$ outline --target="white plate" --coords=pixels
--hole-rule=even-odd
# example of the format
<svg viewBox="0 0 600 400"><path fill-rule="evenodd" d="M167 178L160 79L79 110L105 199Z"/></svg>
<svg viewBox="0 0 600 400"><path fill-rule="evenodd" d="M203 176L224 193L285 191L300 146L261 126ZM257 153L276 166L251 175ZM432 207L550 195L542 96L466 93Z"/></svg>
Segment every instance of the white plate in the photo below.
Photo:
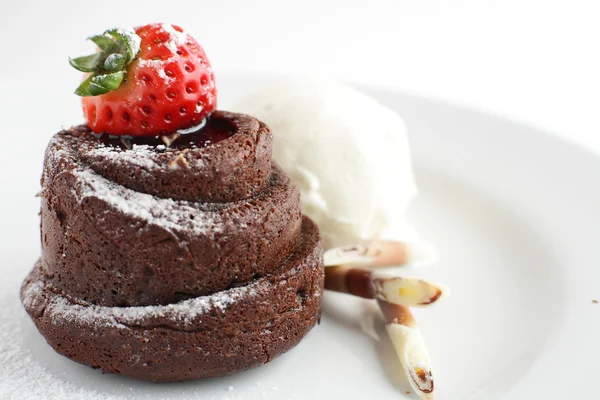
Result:
<svg viewBox="0 0 600 400"><path fill-rule="evenodd" d="M420 275L449 284L453 296L435 308L415 312L433 359L440 399L600 399L600 390L595 381L600 373L600 304L593 304L592 299L600 299L600 253L597 249L600 236L600 159L535 129L442 103L389 92L366 89L406 118L414 151L417 176L421 193L411 209L411 219L422 235L440 247L442 262L428 269L404 270L407 274ZM37 202L34 198L45 140L31 140L31 152L3 151L2 201L3 219L1 237L4 265L0 290L0 316L3 328L0 334L0 397L10 399L29 390L31 398L70 399L78 398L177 399L389 399L412 398L381 324L374 322L381 339L377 342L362 331L364 303L343 295L326 294L322 323L295 349L263 367L231 377L175 384L157 385L99 373L53 353L20 307L17 297L18 284L39 254L36 214ZM79 120L76 100L69 100L73 111L47 110L23 127L23 118L16 114L5 129L33 138L43 132L46 139L53 133L47 128L67 114L74 123ZM221 104L225 107L249 89L264 82L265 78L237 76L219 79Z"/></svg>

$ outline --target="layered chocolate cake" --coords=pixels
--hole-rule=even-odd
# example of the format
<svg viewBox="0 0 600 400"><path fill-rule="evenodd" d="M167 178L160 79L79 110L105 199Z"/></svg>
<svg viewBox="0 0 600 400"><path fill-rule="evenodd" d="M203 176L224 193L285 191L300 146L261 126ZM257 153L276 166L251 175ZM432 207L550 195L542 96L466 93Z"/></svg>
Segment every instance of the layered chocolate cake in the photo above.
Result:
<svg viewBox="0 0 600 400"><path fill-rule="evenodd" d="M109 123L99 131L98 116L121 118L117 124L131 124L147 110L138 115L128 101L126 110L116 107L113 92L99 96L105 103L84 104L88 124L61 131L52 137L46 152L41 183L41 230L42 256L21 287L22 303L47 341L61 355L103 371L161 383L232 374L265 363L296 345L320 318L323 277L321 240L316 226L299 212L299 191L290 180L271 160L272 135L267 126L251 116L210 110L198 126L175 132L150 131L153 119L141 123L148 135L117 135L118 125ZM144 41L151 34L167 33L179 40L172 27L137 28ZM131 92L136 72L128 71L130 79L116 89L116 97ZM183 55L194 53L188 36L176 44ZM161 101L156 86L151 89L150 101ZM124 32L110 33L117 48ZM166 102L176 82L167 80ZM185 64L185 70L204 67L205 63ZM210 103L205 97L193 99L194 104ZM187 95L192 96L189 81L183 81ZM169 115L173 110L156 108L152 110ZM148 85L148 81L140 78L139 85ZM101 70L106 74L107 56ZM201 107L194 111L199 114L207 110Z"/></svg>

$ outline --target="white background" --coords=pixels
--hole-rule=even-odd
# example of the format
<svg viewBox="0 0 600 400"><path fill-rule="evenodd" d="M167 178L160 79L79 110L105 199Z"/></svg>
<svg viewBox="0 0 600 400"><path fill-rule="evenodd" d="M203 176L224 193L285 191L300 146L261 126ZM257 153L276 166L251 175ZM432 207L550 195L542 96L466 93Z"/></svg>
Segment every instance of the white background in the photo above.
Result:
<svg viewBox="0 0 600 400"><path fill-rule="evenodd" d="M0 52L0 88L4 93L0 102L0 117L9 118L15 108L31 108L32 118L36 116L36 107L51 107L56 115L39 134L43 142L62 125L71 125L77 100L72 94L80 75L67 65L67 56L88 54L94 47L83 40L113 25L133 26L155 21L175 23L192 32L205 48L218 74L239 70L288 72L328 75L351 81L366 82L456 102L510 117L544 128L600 152L600 122L597 116L600 105L600 6L597 0L488 0L250 1L168 1L106 1L102 2L23 0L2 2L0 10L0 29L2 40ZM31 91L25 96L15 96L15 91Z"/></svg>

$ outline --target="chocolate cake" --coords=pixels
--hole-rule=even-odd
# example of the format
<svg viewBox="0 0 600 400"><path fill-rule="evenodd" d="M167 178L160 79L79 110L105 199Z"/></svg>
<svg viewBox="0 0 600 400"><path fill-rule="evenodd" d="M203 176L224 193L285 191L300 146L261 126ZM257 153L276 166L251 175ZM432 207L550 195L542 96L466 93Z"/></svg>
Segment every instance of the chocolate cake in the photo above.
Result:
<svg viewBox="0 0 600 400"><path fill-rule="evenodd" d="M322 249L317 227L299 212L299 192L289 178L271 161L272 134L264 124L249 116L215 111L202 128L168 143L154 137L134 138L95 135L85 125L59 132L52 138L46 152L41 193L41 226L42 256L22 286L21 295L24 306L50 345L60 354L103 371L158 382L177 381L230 374L263 364L294 346L319 321L323 286Z"/></svg>

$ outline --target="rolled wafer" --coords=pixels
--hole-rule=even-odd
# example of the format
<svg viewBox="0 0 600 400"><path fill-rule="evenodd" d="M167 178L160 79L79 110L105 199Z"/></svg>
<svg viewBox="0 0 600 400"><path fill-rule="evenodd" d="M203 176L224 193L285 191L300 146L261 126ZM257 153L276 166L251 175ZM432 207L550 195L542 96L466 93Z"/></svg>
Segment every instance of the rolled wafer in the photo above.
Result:
<svg viewBox="0 0 600 400"><path fill-rule="evenodd" d="M325 268L325 289L353 295L365 298L382 300L392 304L396 304L409 307L428 306L440 299L447 291L444 286L432 283L422 279L410 278L404 278L392 273L384 273L363 268L358 268L347 266L333 266Z"/></svg>
<svg viewBox="0 0 600 400"><path fill-rule="evenodd" d="M428 353L423 338L409 309L405 306L393 304L381 300L377 300L385 320L387 332L394 346L402 366L415 393L424 399L430 400L434 398L434 378Z"/></svg>
<svg viewBox="0 0 600 400"><path fill-rule="evenodd" d="M350 265L368 267L384 267L405 265L409 264L424 265L434 263L437 259L437 252L433 246L425 242L408 242L377 240L372 240L353 245L329 249L324 254L325 266L338 265Z"/></svg>

